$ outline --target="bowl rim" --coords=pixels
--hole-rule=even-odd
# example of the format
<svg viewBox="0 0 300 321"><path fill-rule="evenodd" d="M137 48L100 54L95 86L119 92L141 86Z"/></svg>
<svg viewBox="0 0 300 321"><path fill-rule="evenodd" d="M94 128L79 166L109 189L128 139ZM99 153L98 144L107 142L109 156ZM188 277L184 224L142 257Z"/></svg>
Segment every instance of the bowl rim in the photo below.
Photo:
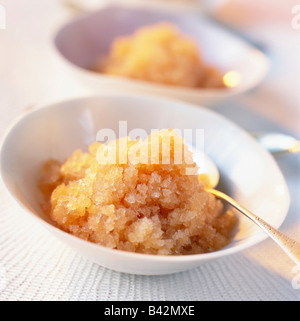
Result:
<svg viewBox="0 0 300 321"><path fill-rule="evenodd" d="M230 243L222 249L215 251L206 253L182 255L159 255L131 252L117 249L113 249L82 239L71 234L48 222L30 210L18 199L14 197L4 179L4 172L2 159L3 155L3 150L9 136L17 125L36 113L51 109L60 105L69 104L76 102L99 99L117 99L150 100L157 103L175 104L180 107L192 110L201 110L206 113L211 114L227 123L234 128L242 132L251 140L256 142L256 147L260 149L277 170L281 178L285 189L286 201L284 208L281 211L285 213L275 227L279 228L286 219L290 205L290 193L285 179L277 163L270 153L257 143L254 138L241 127L230 119L212 110L205 107L174 99L152 95L136 94L121 94L101 94L89 96L83 96L68 98L54 102L38 105L33 109L23 112L13 120L6 130L0 142L0 180L10 198L28 215L54 234L58 233L63 237L83 245L94 249L95 251L100 250L99 255L103 252L108 254L112 254L129 259L141 259L145 261L168 263L192 263L204 261L222 257L239 252L255 245L268 238L267 234L259 230L252 235L249 240L235 246L229 247Z"/></svg>

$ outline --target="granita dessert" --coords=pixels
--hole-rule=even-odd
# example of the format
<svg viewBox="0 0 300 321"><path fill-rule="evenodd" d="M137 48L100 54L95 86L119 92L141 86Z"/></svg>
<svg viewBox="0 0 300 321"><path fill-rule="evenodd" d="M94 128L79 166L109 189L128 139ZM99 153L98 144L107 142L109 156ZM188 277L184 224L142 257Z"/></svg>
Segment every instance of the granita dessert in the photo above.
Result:
<svg viewBox="0 0 300 321"><path fill-rule="evenodd" d="M232 212L224 210L222 203L211 194L205 191L204 183L198 177L198 168L182 138L171 129L153 132L144 140L131 140L127 137L104 144L96 142L89 146L89 152L77 150L63 163L50 159L43 165L39 186L45 198L44 209L56 225L63 230L83 239L114 249L142 253L164 255L179 255L203 253L219 250L229 243L238 220Z"/></svg>
<svg viewBox="0 0 300 321"><path fill-rule="evenodd" d="M101 57L92 70L106 74L126 77L160 84L180 86L195 88L220 88L225 87L222 73L216 68L205 63L202 58L195 41L185 35L174 25L167 22L162 22L157 24L139 28L131 35L116 38L111 45L108 55L105 58Z"/></svg>

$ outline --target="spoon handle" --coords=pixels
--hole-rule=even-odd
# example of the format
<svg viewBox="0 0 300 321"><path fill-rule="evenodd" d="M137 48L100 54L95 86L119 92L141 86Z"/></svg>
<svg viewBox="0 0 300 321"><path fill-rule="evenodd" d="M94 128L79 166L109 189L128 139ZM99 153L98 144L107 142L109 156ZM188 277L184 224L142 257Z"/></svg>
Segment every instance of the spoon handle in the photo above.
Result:
<svg viewBox="0 0 300 321"><path fill-rule="evenodd" d="M227 195L219 191L212 189L205 189L209 192L217 197L225 201L250 219L255 223L271 237L285 252L296 264L300 266L300 243L295 241L273 227L262 219L246 209L239 204L234 200Z"/></svg>

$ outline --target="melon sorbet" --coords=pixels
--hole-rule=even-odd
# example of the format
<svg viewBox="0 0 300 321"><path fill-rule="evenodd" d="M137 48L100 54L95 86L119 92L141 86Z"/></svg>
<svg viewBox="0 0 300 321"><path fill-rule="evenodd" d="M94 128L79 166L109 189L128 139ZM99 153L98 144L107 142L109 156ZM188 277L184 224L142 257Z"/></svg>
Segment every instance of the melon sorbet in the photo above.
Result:
<svg viewBox="0 0 300 321"><path fill-rule="evenodd" d="M215 88L224 87L223 76L216 68L205 63L202 58L195 41L180 32L176 26L170 23L160 23L139 28L131 35L116 38L112 43L109 54L105 59L101 58L93 69L102 73L162 84L189 87Z"/></svg>
<svg viewBox="0 0 300 321"><path fill-rule="evenodd" d="M114 249L150 254L171 255L204 253L220 249L228 244L237 221L236 217L229 211L224 211L222 203L204 189L204 184L198 178L196 165L193 160L192 154L184 144L183 139L170 129L154 132L143 141L133 141L128 138L124 138L106 145L96 142L91 145L88 153L77 150L62 164L55 160L49 160L43 166L40 183L40 188L46 199L44 207L58 227L83 239ZM159 143L160 148L153 148L153 142ZM168 144L168 153L164 153ZM181 156L182 162L177 161Z"/></svg>

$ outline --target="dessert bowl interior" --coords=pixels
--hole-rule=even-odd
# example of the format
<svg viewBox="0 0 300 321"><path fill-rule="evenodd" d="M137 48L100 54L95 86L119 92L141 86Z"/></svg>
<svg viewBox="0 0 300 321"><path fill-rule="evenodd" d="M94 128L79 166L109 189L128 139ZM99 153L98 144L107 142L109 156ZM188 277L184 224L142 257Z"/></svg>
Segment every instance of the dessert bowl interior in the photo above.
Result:
<svg viewBox="0 0 300 321"><path fill-rule="evenodd" d="M53 40L53 48L58 61L70 72L91 89L97 92L105 91L122 92L126 91L152 93L179 99L189 102L200 104L211 104L221 100L244 92L251 89L260 83L265 77L269 67L268 59L264 54L241 39L228 32L199 14L187 13L183 15L179 12L162 11L158 9L135 8L116 6L108 6L68 22L57 31ZM231 88L219 88L215 89L201 88L188 88L158 84L116 76L89 71L98 60L108 55L111 44L117 37L131 34L140 27L156 24L160 22L169 22L175 25L187 36L193 39L199 49L199 53L205 63L214 66L223 73L233 72L236 84Z"/></svg>
<svg viewBox="0 0 300 321"><path fill-rule="evenodd" d="M95 141L98 130L105 128L111 129L118 135L120 121L127 121L127 129L129 134L132 129L141 128L149 134L153 129L174 128L182 130L188 129L194 133L200 129L204 134L204 151L216 164L220 172L220 182L217 188L229 194L236 200L274 226L278 228L286 217L289 206L289 193L284 179L274 159L249 135L229 120L210 110L178 101L149 96L103 95L103 96L80 98L42 107L21 116L10 128L5 136L1 146L1 174L3 182L10 194L26 213L35 218L59 238L81 253L101 265L122 272L149 275L174 273L195 267L207 261L240 251L259 242L267 237L251 221L239 215L239 226L231 243L221 250L210 253L180 256L161 256L133 253L111 249L77 238L55 227L50 220L43 212L40 205L41 197L37 183L42 163L50 158L63 161L75 150L79 148L86 150L89 144ZM193 139L187 143L195 147L197 142Z"/></svg>

